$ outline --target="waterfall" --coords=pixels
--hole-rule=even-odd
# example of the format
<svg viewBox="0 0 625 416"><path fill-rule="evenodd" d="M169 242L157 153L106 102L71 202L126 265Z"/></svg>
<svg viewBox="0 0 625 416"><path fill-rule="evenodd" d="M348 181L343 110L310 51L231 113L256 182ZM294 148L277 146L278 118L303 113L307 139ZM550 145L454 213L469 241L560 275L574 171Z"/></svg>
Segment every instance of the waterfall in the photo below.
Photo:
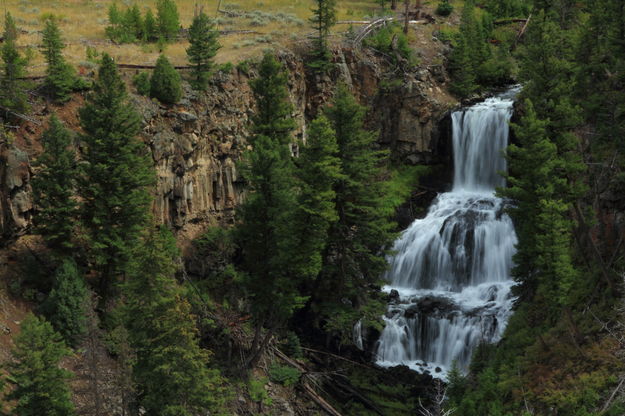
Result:
<svg viewBox="0 0 625 416"><path fill-rule="evenodd" d="M443 379L455 360L460 370L467 371L474 350L480 342L497 342L502 335L512 308L511 288L515 284L511 279L512 258L517 240L512 221L503 210L503 201L495 196L495 188L506 184L500 173L506 171L506 162L501 152L508 144L509 125L516 90L452 114L453 140L455 172L452 191L438 195L425 218L414 221L395 243L389 269L384 277L388 284L383 289L390 294L390 303L384 319L386 325L376 345L376 364L385 367L405 365L419 372L427 372Z"/></svg>

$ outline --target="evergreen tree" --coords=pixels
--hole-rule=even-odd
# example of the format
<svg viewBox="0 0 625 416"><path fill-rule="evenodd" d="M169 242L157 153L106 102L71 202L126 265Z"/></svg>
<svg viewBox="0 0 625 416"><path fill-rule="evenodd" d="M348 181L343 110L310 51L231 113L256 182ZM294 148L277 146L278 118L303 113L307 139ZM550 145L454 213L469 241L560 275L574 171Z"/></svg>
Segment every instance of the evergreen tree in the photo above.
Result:
<svg viewBox="0 0 625 416"><path fill-rule="evenodd" d="M197 330L189 303L182 295L182 291L174 276L179 255L174 238L168 230L162 228L158 231L151 231L135 252L128 273L128 280L124 286L125 302L123 309L130 342L136 354L133 377L140 390L139 401L148 414L156 416L191 416L199 414L218 413L224 404L224 392L221 386L222 380L218 372L208 368L209 353L199 347Z"/></svg>
<svg viewBox="0 0 625 416"><path fill-rule="evenodd" d="M470 0L465 2L462 13L460 30L457 38L456 45L450 58L450 68L452 76L452 91L456 94L462 97L466 97L479 88L475 81L480 73L480 66L484 64L490 56L490 51L486 39L486 34L481 22L476 19L475 14L475 2Z"/></svg>
<svg viewBox="0 0 625 416"><path fill-rule="evenodd" d="M165 55L160 55L156 63L156 65L150 81L150 96L157 99L162 102L168 104L176 104L181 98L183 93L181 83L181 79L179 74L166 57Z"/></svg>
<svg viewBox="0 0 625 416"><path fill-rule="evenodd" d="M31 314L22 321L20 334L15 338L15 347L13 351L14 361L8 365L9 376L7 380L13 385L13 389L4 397L8 401L15 401L15 405L10 414L17 416L71 416L75 414L70 392L67 382L71 375L69 371L62 369L59 364L70 352L63 342L60 335L54 331L49 323Z"/></svg>
<svg viewBox="0 0 625 416"><path fill-rule="evenodd" d="M515 206L510 211L514 220L519 241L513 274L521 284L519 292L524 299L529 299L538 294L545 303L543 311L552 310L554 305L549 305L551 299L565 299L575 275L570 254L570 241L571 225L567 218L569 205L561 199L561 190L566 188L567 178L563 175L566 162L558 154L557 146L549 139L547 131L548 123L538 118L531 101L527 100L524 108L525 112L520 124L514 126L519 145L512 145L508 148L507 157L509 161L508 188L498 191L503 195L515 200Z"/></svg>
<svg viewBox="0 0 625 416"><path fill-rule="evenodd" d="M56 20L52 18L48 18L45 23L45 27L43 31L43 41L41 47L42 52L45 57L47 64L46 77L45 84L47 89L56 101L64 102L70 99L70 93L81 86L73 67L66 62L62 54L62 50L65 46Z"/></svg>
<svg viewBox="0 0 625 416"><path fill-rule="evenodd" d="M453 80L452 79L451 91L455 94L461 97L467 97L474 93L478 87L476 83L476 75L472 63L472 58L466 37L461 33L458 38L457 43L453 50L450 60L450 68Z"/></svg>
<svg viewBox="0 0 625 416"><path fill-rule="evenodd" d="M139 233L145 224L151 199L147 187L153 183L154 177L150 162L144 153L144 146L136 137L140 130L140 119L132 104L128 103L125 85L112 58L105 53L92 93L88 97L84 107L79 112L81 125L84 131L83 139L86 145L83 169L79 190L82 201L82 213L83 225L88 234L91 251L101 274L101 294L105 296L110 284L121 271L128 257L130 248L134 246Z"/></svg>
<svg viewBox="0 0 625 416"><path fill-rule="evenodd" d="M38 234L42 235L48 246L58 253L65 253L70 251L74 248L73 235L77 212L77 204L73 197L76 184L75 154L69 147L71 143L71 137L69 132L54 114L50 119L49 127L42 136L43 153L38 158L36 164L41 170L33 177L32 183L34 200L39 210L34 218L35 230Z"/></svg>
<svg viewBox="0 0 625 416"><path fill-rule="evenodd" d="M345 318L346 314L354 318L359 314L359 308L366 304L367 292L371 285L378 282L381 274L387 266L385 256L386 248L394 239L393 224L383 207L385 199L384 184L380 181L381 171L380 163L386 153L374 149L376 134L363 130L365 108L359 105L345 85L338 87L332 106L326 108L325 113L335 130L339 150L338 155L341 161L342 178L335 184L336 208L339 218L331 227L329 233L329 242L325 257L323 270L318 279L316 292L314 294L314 306L320 310L321 315L327 317L331 327Z"/></svg>
<svg viewBox="0 0 625 416"><path fill-rule="evenodd" d="M252 144L254 149L246 153L244 174L249 183L250 194L240 208L240 224L237 229L239 242L244 256L244 266L248 276L243 285L251 298L251 309L254 319L255 335L247 365L251 367L256 363L274 331L288 319L296 308L300 307L303 300L297 290L300 276L293 275L292 253L296 248L296 238L293 232L293 217L296 204L292 161L288 144L295 124L290 116L291 110L283 67L271 55L266 54L261 64L259 78L251 82L257 105L257 111L254 117ZM267 328L266 335L262 336L263 327Z"/></svg>
<svg viewBox="0 0 625 416"><path fill-rule="evenodd" d="M298 269L297 274L310 279L316 278L322 269L323 253L327 245L329 227L338 220L335 203L336 193L334 189L336 182L342 179L336 135L327 117L321 115L310 124L306 144L301 150L301 154L298 163L297 175L300 190L296 218L296 225L294 231L301 240L298 245L300 251L293 261Z"/></svg>
<svg viewBox="0 0 625 416"><path fill-rule="evenodd" d="M160 37L166 41L173 40L178 35L180 28L180 24L178 10L174 0L157 0L157 21Z"/></svg>
<svg viewBox="0 0 625 416"><path fill-rule="evenodd" d="M314 59L310 66L315 69L323 71L327 69L331 58L331 54L328 45L328 38L331 28L335 25L337 20L336 5L336 0L316 0L316 8L313 9L313 16L310 20L317 33L315 41Z"/></svg>
<svg viewBox="0 0 625 416"><path fill-rule="evenodd" d="M206 90L211 69L213 65L213 59L220 47L218 40L218 33L215 29L214 25L206 14L202 10L194 17L193 22L189 29L189 39L190 47L186 50L189 60L193 66L193 70L192 74L194 78L192 84L195 89L202 91Z"/></svg>
<svg viewBox="0 0 625 416"><path fill-rule="evenodd" d="M157 22L151 9L148 9L145 15L144 20L144 37L146 41L151 42L158 40L158 27Z"/></svg>
<svg viewBox="0 0 625 416"><path fill-rule="evenodd" d="M255 97L257 110L252 118L252 130L256 136L265 136L276 140L285 145L289 144L292 139L292 132L295 127L295 122L292 117L293 107L289 100L288 81L288 75L282 66L273 55L266 53L263 58L260 65L258 78L249 82Z"/></svg>
<svg viewBox="0 0 625 416"><path fill-rule="evenodd" d="M145 34L144 33L145 28L143 19L139 8L136 2L134 5L126 10L124 18L124 24L128 31L132 34L135 39L139 40L144 39Z"/></svg>
<svg viewBox="0 0 625 416"><path fill-rule="evenodd" d="M71 259L65 259L55 272L53 288L43 306L43 308L49 320L54 327L63 337L68 345L76 346L85 334L87 329L86 312L86 308L89 307L89 295L82 276L79 272L76 263Z"/></svg>
<svg viewBox="0 0 625 416"><path fill-rule="evenodd" d="M25 76L27 63L25 58L21 56L17 48L18 29L13 18L10 13L6 13L5 18L5 27L2 46L0 50L0 55L3 61L2 72L0 78L0 85L2 92L0 92L0 105L11 111L20 112L26 111L28 107L27 98L21 78Z"/></svg>
<svg viewBox="0 0 625 416"><path fill-rule="evenodd" d="M621 2L615 2L607 0L588 0L588 9L593 11L584 27L577 54L577 88L575 92L585 111L585 116L597 129L601 143L617 143L620 149L625 148L625 98L622 92L625 81L625 52L622 46L625 42L625 8Z"/></svg>

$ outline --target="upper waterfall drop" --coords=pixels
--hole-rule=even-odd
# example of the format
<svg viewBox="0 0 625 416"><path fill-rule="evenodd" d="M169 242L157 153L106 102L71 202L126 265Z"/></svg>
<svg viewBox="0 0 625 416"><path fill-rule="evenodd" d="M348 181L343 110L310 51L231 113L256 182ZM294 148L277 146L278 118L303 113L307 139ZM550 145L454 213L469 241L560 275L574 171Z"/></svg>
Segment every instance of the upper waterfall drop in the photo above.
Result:
<svg viewBox="0 0 625 416"><path fill-rule="evenodd" d="M507 169L503 151L508 144L509 124L513 109L513 98L517 90L507 93L452 114L455 173L452 191L438 196L425 218L414 221L394 244L395 255L389 259L390 267L384 277L390 283L384 288L392 297L385 319L386 325L376 346L376 364L383 366L407 365L418 371L428 371L435 376L444 377L454 360L463 371L468 368L473 350L481 341L495 342L501 337L512 308L511 288L514 284L511 278L512 258L517 240L512 222L503 209L503 201L495 196L495 188L506 184L501 174Z"/></svg>

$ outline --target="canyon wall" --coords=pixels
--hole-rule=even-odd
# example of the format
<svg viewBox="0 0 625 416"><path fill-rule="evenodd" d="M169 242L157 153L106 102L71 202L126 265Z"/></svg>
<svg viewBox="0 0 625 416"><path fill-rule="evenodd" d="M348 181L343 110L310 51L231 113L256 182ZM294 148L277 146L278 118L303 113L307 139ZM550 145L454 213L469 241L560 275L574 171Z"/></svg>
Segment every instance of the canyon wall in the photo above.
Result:
<svg viewBox="0 0 625 416"><path fill-rule="evenodd" d="M131 98L143 119L142 139L150 150L158 179L154 192L154 216L159 221L170 225L191 239L211 224L232 222L236 206L244 196L245 185L236 165L247 146L248 128L254 108L253 96L247 81L255 76L254 69L239 66L226 73L218 72L207 93L198 93L185 86L185 95L178 105L168 107L146 97L136 95L131 86ZM296 134L297 142L305 139L307 121L316 115L321 107L329 102L338 81L349 85L362 104L368 106L367 126L379 132L379 145L391 150L392 157L397 163L428 164L450 163L448 137L440 132L439 125L456 102L444 92L445 75L440 67L421 66L397 76L382 58L364 49L344 49L333 52L336 68L331 74L322 76L309 74L302 57L290 51L279 52L278 57L289 71L289 87L298 127ZM26 122L16 133L18 140L11 144L8 140L0 144L0 230L5 240L28 231L33 213L30 179L37 171L30 166L41 150L38 140L43 127ZM43 124L52 111L56 111L70 128L78 130L77 111L83 99L78 96L62 107L51 108L43 104L33 107L33 117ZM129 81L135 72L126 72Z"/></svg>

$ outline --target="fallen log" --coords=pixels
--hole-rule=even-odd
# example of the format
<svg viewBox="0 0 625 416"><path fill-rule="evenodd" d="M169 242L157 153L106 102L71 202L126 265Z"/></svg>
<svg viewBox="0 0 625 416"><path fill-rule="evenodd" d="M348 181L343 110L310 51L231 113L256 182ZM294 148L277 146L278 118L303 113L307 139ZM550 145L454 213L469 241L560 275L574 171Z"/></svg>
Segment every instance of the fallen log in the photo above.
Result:
<svg viewBox="0 0 625 416"><path fill-rule="evenodd" d="M510 24L515 23L525 23L530 19L522 18L509 18L507 19L503 19L497 20L493 22L493 25L497 26Z"/></svg>

